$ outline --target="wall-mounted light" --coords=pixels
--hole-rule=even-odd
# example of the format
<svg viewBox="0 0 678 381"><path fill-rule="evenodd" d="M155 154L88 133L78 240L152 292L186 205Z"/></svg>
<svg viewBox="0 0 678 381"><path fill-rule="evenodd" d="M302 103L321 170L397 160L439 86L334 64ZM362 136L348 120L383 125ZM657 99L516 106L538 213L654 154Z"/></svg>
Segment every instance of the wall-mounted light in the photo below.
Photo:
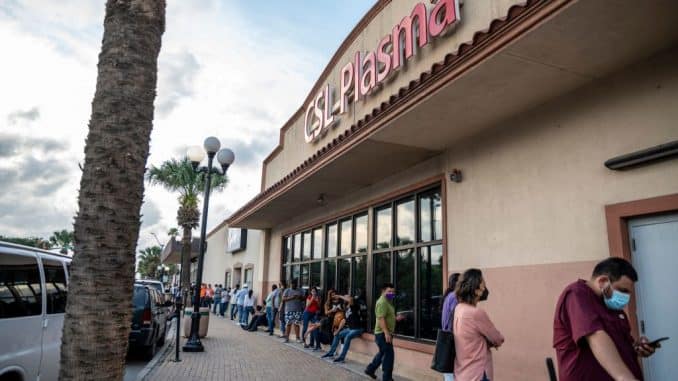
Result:
<svg viewBox="0 0 678 381"><path fill-rule="evenodd" d="M608 169L615 170L622 170L645 164L649 164L655 162L669 159L674 157L678 157L678 140L670 142L619 156L607 160L604 164Z"/></svg>
<svg viewBox="0 0 678 381"><path fill-rule="evenodd" d="M324 193L320 193L316 201L320 207L324 205L326 200L325 199L325 195Z"/></svg>
<svg viewBox="0 0 678 381"><path fill-rule="evenodd" d="M462 173L460 169L458 169L454 168L451 173L450 171L449 177L450 181L454 182L459 183L462 181Z"/></svg>

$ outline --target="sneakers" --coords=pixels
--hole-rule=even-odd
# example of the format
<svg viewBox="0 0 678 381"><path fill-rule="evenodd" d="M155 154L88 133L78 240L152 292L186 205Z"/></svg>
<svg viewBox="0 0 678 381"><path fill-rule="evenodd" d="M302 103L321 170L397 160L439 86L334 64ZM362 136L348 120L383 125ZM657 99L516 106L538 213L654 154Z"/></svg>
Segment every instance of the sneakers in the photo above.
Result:
<svg viewBox="0 0 678 381"><path fill-rule="evenodd" d="M305 343L304 342L303 346L306 350L307 349L311 347L307 344Z"/></svg>
<svg viewBox="0 0 678 381"><path fill-rule="evenodd" d="M324 354L320 357L323 358L329 358L334 356L334 354L329 352L328 352Z"/></svg>
<svg viewBox="0 0 678 381"><path fill-rule="evenodd" d="M283 343L289 343L289 338L284 338Z"/></svg>
<svg viewBox="0 0 678 381"><path fill-rule="evenodd" d="M373 379L377 379L377 377L375 373L374 372L370 372L367 368L366 370L365 368L364 373L365 374Z"/></svg>
<svg viewBox="0 0 678 381"><path fill-rule="evenodd" d="M335 363L345 363L345 359L340 357L337 358L332 361Z"/></svg>

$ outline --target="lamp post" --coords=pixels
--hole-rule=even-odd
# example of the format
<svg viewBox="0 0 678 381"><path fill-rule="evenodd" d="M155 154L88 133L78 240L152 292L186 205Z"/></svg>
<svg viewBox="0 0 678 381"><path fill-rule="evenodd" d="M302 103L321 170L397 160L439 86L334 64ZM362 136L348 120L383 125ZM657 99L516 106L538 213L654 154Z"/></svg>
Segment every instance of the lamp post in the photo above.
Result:
<svg viewBox="0 0 678 381"><path fill-rule="evenodd" d="M213 171L220 172L212 167L215 155L225 176L228 167L234 162L234 153L229 149L220 149L221 144L217 138L213 137L208 137L203 143L204 151L198 147L191 147L188 151L188 157L191 161L194 169L206 176L200 240L199 250L199 254L193 305L193 312L191 316L191 332L188 340L183 347L183 351L188 352L200 352L205 351L199 337L199 326L200 318L199 314L200 304L200 290L202 282L202 276L204 259L204 255L206 247L206 228L211 182L211 178ZM207 167L199 168L199 164L203 159L206 153L208 158Z"/></svg>

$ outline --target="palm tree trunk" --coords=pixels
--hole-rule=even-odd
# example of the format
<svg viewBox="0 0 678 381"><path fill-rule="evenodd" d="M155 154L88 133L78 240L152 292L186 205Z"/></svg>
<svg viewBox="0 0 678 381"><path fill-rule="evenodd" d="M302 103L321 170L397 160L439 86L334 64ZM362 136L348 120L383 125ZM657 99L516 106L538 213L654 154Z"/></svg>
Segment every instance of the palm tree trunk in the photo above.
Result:
<svg viewBox="0 0 678 381"><path fill-rule="evenodd" d="M181 268L182 288L184 299L184 305L188 307L187 303L190 303L190 297L186 296L190 294L190 263L192 236L192 229L189 227L183 227L183 232L181 252Z"/></svg>
<svg viewBox="0 0 678 381"><path fill-rule="evenodd" d="M122 380L130 326L136 245L139 231L145 166L149 151L149 142L152 126L157 75L157 62L165 20L165 0L107 0L102 48L99 58L97 82L85 151L85 158L78 200L79 210L75 219L75 252L72 264L61 351L60 380Z"/></svg>

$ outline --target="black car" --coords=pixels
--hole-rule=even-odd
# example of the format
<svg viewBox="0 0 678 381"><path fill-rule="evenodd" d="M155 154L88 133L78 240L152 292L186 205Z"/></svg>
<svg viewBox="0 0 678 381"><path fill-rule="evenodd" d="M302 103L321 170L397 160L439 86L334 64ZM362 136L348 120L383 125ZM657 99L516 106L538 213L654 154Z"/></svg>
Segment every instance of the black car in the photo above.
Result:
<svg viewBox="0 0 678 381"><path fill-rule="evenodd" d="M164 345L167 323L167 310L171 302L165 302L163 297L154 287L137 283L134 287L133 302L132 327L129 337L129 351L138 350L142 350L147 358L151 358L155 355L157 347Z"/></svg>

